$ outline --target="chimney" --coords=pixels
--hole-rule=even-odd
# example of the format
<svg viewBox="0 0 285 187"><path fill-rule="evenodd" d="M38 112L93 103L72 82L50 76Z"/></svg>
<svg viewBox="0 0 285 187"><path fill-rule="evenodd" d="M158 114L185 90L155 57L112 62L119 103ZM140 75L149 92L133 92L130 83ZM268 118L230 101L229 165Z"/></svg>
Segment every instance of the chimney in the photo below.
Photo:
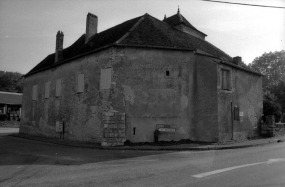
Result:
<svg viewBox="0 0 285 187"><path fill-rule="evenodd" d="M64 35L62 31L58 31L56 37L56 42L55 57L55 63L62 59L63 42Z"/></svg>
<svg viewBox="0 0 285 187"><path fill-rule="evenodd" d="M89 13L88 13L86 21L86 29L85 44L89 41L91 37L97 33L98 19L96 15Z"/></svg>
<svg viewBox="0 0 285 187"><path fill-rule="evenodd" d="M242 65L242 58L238 56L233 58L233 63L240 66Z"/></svg>

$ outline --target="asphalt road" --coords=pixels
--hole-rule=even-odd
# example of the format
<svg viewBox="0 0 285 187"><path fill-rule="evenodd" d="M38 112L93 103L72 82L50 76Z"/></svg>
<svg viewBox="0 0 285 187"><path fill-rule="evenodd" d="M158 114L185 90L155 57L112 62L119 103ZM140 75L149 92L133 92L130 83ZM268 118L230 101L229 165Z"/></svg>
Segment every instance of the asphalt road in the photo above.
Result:
<svg viewBox="0 0 285 187"><path fill-rule="evenodd" d="M273 144L265 146L256 147L241 149L193 152L189 151L178 152L150 151L112 151L78 148L70 147L39 142L6 136L0 136L0 186L111 186L199 186L203 187L208 186L219 187L223 186L250 187L267 187L272 186L285 187L285 143Z"/></svg>

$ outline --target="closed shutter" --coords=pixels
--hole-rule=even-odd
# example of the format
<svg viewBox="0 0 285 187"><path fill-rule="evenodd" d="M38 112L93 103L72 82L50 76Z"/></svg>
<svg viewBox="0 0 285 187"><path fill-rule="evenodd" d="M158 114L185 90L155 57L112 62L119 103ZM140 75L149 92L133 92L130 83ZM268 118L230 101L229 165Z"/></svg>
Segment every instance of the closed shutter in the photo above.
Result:
<svg viewBox="0 0 285 187"><path fill-rule="evenodd" d="M60 97L61 95L62 84L62 80L61 79L57 79L59 80L56 80L56 91L55 95L56 97Z"/></svg>
<svg viewBox="0 0 285 187"><path fill-rule="evenodd" d="M112 72L112 68L108 68L106 69L101 69L100 80L100 89L110 89L111 85L111 78Z"/></svg>
<svg viewBox="0 0 285 187"><path fill-rule="evenodd" d="M231 90L231 80L230 71L228 70L223 70L221 71L222 75L222 89L225 90Z"/></svg>
<svg viewBox="0 0 285 187"><path fill-rule="evenodd" d="M78 81L77 79L78 83L77 92L80 93L84 92L84 74L78 74Z"/></svg>
<svg viewBox="0 0 285 187"><path fill-rule="evenodd" d="M45 85L45 99L48 99L49 98L50 88L50 82L47 82Z"/></svg>
<svg viewBox="0 0 285 187"><path fill-rule="evenodd" d="M38 85L34 85L33 87L32 100L35 101L37 100L37 93Z"/></svg>

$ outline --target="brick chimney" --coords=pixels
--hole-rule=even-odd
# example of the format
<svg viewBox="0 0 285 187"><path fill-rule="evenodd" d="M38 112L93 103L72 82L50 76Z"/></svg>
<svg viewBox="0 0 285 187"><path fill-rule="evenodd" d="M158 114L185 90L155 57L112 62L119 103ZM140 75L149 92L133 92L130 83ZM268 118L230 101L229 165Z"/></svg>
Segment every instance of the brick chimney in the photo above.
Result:
<svg viewBox="0 0 285 187"><path fill-rule="evenodd" d="M234 57L233 59L233 63L240 66L242 65L242 57L236 56L238 57Z"/></svg>
<svg viewBox="0 0 285 187"><path fill-rule="evenodd" d="M62 59L63 42L64 35L62 31L58 31L56 37L56 42L55 57L55 63Z"/></svg>
<svg viewBox="0 0 285 187"><path fill-rule="evenodd" d="M91 37L97 33L98 19L99 18L95 15L90 13L88 13L86 21L86 29L85 44L89 41Z"/></svg>

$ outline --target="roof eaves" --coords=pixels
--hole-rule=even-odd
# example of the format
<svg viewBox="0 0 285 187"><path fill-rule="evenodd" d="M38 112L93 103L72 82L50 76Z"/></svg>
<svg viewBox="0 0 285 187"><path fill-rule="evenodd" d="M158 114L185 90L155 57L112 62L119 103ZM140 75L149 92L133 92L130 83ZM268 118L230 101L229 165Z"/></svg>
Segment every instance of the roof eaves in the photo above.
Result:
<svg viewBox="0 0 285 187"><path fill-rule="evenodd" d="M197 49L193 47L194 48L184 48L168 47L160 46L146 45L142 45L126 44L119 44L116 46L121 47L127 47L142 48L149 48L160 49L175 50L190 51L196 51Z"/></svg>
<svg viewBox="0 0 285 187"><path fill-rule="evenodd" d="M221 63L235 68L249 72L260 76L264 76L264 75L258 72L242 67L227 61L226 61L223 59L222 58L210 55L198 52L195 53L195 54L203 56L206 56L211 58L215 58L220 60L221 61L217 63Z"/></svg>
<svg viewBox="0 0 285 187"><path fill-rule="evenodd" d="M88 52L84 53L78 55L67 59L59 62L47 67L43 68L27 74L22 77L24 77L31 76L29 75L35 74L42 71L58 66L68 62L75 59L79 58L83 56L88 55L92 53L100 51L110 47L118 45L116 43L112 43L112 44L107 45L93 50Z"/></svg>

